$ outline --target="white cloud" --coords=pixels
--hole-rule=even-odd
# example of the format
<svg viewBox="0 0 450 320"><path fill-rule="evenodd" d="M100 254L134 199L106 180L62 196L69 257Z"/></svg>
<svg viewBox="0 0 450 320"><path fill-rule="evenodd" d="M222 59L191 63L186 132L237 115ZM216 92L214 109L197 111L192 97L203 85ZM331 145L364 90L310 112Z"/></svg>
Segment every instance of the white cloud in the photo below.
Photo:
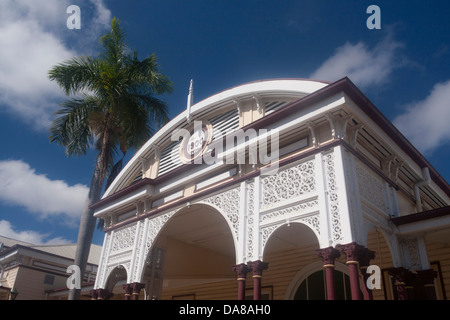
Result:
<svg viewBox="0 0 450 320"><path fill-rule="evenodd" d="M97 45L96 39L107 26L106 22L110 17L110 13L101 0L89 0L82 1L80 6L88 12L81 19L88 26L90 30L68 32L66 25L66 21L69 16L66 11L71 1L67 0L1 0L0 5L0 67L0 110L5 111L40 130L47 130L53 117L53 113L57 108L59 103L65 98L57 85L48 79L48 72L51 67L83 52L90 50L89 46Z"/></svg>
<svg viewBox="0 0 450 320"><path fill-rule="evenodd" d="M97 25L102 26L106 28L110 28L111 18L111 13L109 9L104 5L103 1L99 0L90 0L90 1L95 7L96 11L94 19L94 23Z"/></svg>
<svg viewBox="0 0 450 320"><path fill-rule="evenodd" d="M394 119L393 124L423 153L431 152L439 146L450 142L450 112L449 108L450 94L450 79L448 81L436 84L426 98L421 101L411 103L404 107L405 112Z"/></svg>
<svg viewBox="0 0 450 320"><path fill-rule="evenodd" d="M371 86L379 86L383 84L388 80L394 69L400 67L404 61L400 62L397 56L398 49L402 48L402 44L394 40L390 34L373 48L369 48L366 43L360 42L354 44L346 43L342 46L337 48L332 56L327 59L322 65L311 74L309 78L328 81L334 81L347 76L358 86L362 88L367 88Z"/></svg>
<svg viewBox="0 0 450 320"><path fill-rule="evenodd" d="M6 49L0 51L0 104L9 112L37 128L41 129L48 128L55 106L54 100L62 97L62 93L55 83L51 83L48 79L48 71L55 62L65 60L71 57L73 53L66 49L58 39L28 24L20 22L0 26L0 47Z"/></svg>
<svg viewBox="0 0 450 320"><path fill-rule="evenodd" d="M36 215L41 219L45 219L50 217L63 216L68 223L79 220L88 191L88 187L84 185L78 184L70 186L66 182L59 180L52 180L42 174L37 174L27 163L17 160L6 160L0 162L0 201L12 205L20 206L25 208L30 212Z"/></svg>
<svg viewBox="0 0 450 320"><path fill-rule="evenodd" d="M22 231L15 230L9 221L5 220L0 220L0 235L9 238L37 245L41 245L46 244L48 245L53 244L66 244L71 243L70 241L60 237L53 238L49 238L49 234L42 234L35 231L28 230Z"/></svg>

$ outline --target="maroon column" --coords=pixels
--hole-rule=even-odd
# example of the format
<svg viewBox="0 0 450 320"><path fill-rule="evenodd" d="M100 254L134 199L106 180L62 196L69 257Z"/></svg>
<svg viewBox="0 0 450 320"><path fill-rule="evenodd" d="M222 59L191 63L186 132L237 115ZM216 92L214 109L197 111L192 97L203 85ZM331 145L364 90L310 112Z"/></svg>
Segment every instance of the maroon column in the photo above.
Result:
<svg viewBox="0 0 450 320"><path fill-rule="evenodd" d="M423 270L417 271L417 275L423 282L425 290L427 297L428 300L436 300L437 298L435 288L434 280L437 276L437 272L432 269L426 269L428 270Z"/></svg>
<svg viewBox="0 0 450 320"><path fill-rule="evenodd" d="M368 289L367 286L367 281L369 277L369 274L367 274L367 269L370 264L370 260L374 259L375 257L375 252L368 249L369 248L364 248L361 253L360 259L359 260L359 264L362 276L362 284L364 300L373 300L372 290Z"/></svg>
<svg viewBox="0 0 450 320"><path fill-rule="evenodd" d="M268 267L268 263L257 260L259 261L248 262L247 264L253 274L254 284L253 300L260 300L261 296L261 285L262 271L267 269Z"/></svg>
<svg viewBox="0 0 450 320"><path fill-rule="evenodd" d="M346 263L349 269L350 284L351 288L351 292L352 300L361 300L361 294L359 284L359 271L358 269L359 259L361 252L364 247L354 242L344 245L337 245L336 247L341 253L345 253L347 259Z"/></svg>
<svg viewBox="0 0 450 320"><path fill-rule="evenodd" d="M233 271L237 273L238 289L238 300L245 300L245 299L246 277L248 272L250 271L249 267L246 264L243 263L236 265L233 266Z"/></svg>
<svg viewBox="0 0 450 320"><path fill-rule="evenodd" d="M132 290L132 300L138 300L139 298L139 296L140 290L144 288L145 286L145 284L135 282L130 285Z"/></svg>
<svg viewBox="0 0 450 320"><path fill-rule="evenodd" d="M413 289L414 274L408 270L399 266L398 268L393 268L388 271L394 280L394 284L397 290L398 300L411 300L414 298Z"/></svg>
<svg viewBox="0 0 450 320"><path fill-rule="evenodd" d="M339 251L331 247L320 249L316 250L317 255L322 258L323 262L323 266L325 270L326 279L327 295L327 300L335 300L334 272L335 265L335 261L340 255Z"/></svg>

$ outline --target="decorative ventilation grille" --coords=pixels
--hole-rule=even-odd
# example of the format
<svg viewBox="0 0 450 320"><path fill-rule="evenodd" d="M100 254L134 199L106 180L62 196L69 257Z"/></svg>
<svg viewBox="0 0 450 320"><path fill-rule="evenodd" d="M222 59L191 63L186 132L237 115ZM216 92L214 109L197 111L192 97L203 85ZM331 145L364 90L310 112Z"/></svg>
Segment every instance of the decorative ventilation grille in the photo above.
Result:
<svg viewBox="0 0 450 320"><path fill-rule="evenodd" d="M161 175L170 171L182 165L183 164L180 157L180 153L179 155L181 140L179 143L178 141L171 144L162 151L160 159L159 170L158 175Z"/></svg>
<svg viewBox="0 0 450 320"><path fill-rule="evenodd" d="M237 109L233 109L209 120L213 128L213 140L228 133L232 130L239 128L239 115Z"/></svg>
<svg viewBox="0 0 450 320"><path fill-rule="evenodd" d="M132 184L137 182L143 179L142 171L141 173L140 171L132 181Z"/></svg>

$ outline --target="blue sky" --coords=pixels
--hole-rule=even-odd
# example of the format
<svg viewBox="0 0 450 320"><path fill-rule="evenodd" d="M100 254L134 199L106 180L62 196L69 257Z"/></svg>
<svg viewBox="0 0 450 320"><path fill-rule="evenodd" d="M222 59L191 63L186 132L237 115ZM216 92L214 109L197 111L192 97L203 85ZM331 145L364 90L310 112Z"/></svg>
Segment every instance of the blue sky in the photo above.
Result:
<svg viewBox="0 0 450 320"><path fill-rule="evenodd" d="M450 181L450 167L447 160L450 155L450 21L450 2L441 0L429 2L411 0L407 1L319 0L314 1L198 0L185 1L53 0L1 0L0 5L0 235L40 244L76 242L79 217L95 163L95 153L91 151L86 156L67 158L62 147L49 143L48 130L54 112L65 98L57 86L48 80L47 72L53 65L77 55L94 55L98 53L97 38L108 30L112 17L117 17L127 33L130 47L138 51L142 58L154 53L158 56L160 68L174 83L174 93L161 97L169 103L171 115L175 116L185 108L190 78L194 80L194 103L227 88L251 81L272 78L310 78L332 81L348 76L366 95L418 148L446 180ZM365 9L374 4L381 9L381 29L368 30L365 22L370 16ZM72 4L81 8L81 29L69 30L65 24L70 15L65 11ZM102 244L103 232L96 232L94 243Z"/></svg>

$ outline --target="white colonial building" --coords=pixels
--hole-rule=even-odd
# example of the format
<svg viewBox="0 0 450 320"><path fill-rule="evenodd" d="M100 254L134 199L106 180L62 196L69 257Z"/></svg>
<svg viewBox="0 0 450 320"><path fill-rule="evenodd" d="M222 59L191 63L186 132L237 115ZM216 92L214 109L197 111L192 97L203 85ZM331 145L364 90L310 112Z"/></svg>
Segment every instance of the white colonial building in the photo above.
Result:
<svg viewBox="0 0 450 320"><path fill-rule="evenodd" d="M347 77L333 83L298 79L281 79L252 82L223 91L192 105L191 91L186 109L155 134L133 157L111 184L100 201L93 205L95 216L105 221L105 236L92 299L383 299L446 299L446 291L450 290L450 192L449 185L427 161Z"/></svg>

